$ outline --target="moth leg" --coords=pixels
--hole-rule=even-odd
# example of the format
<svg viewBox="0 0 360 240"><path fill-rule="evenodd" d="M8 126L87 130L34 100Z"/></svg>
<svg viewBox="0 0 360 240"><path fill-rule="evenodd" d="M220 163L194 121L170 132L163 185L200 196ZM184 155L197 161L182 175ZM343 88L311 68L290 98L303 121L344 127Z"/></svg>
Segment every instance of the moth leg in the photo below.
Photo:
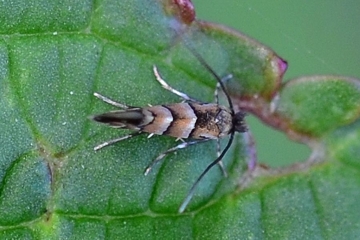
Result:
<svg viewBox="0 0 360 240"><path fill-rule="evenodd" d="M120 103L119 103L108 98L100 94L95 92L93 95L99 99L111 105L122 109L126 109L133 108L133 107Z"/></svg>
<svg viewBox="0 0 360 240"><path fill-rule="evenodd" d="M221 89L220 83L218 82L217 82L214 94L215 102L217 104L219 104L219 95L218 97L219 92ZM231 79L233 76L234 75L230 74L226 76L221 79L221 83L222 81L223 83Z"/></svg>
<svg viewBox="0 0 360 240"><path fill-rule="evenodd" d="M183 213L186 208L194 194L196 188L205 175L223 158L229 149L233 142L234 138L234 133L231 133L228 142L218 158L217 158L209 164L201 174L196 180L189 191L187 195L181 204L178 210L179 213Z"/></svg>
<svg viewBox="0 0 360 240"><path fill-rule="evenodd" d="M202 139L200 140L191 141L187 142L183 142L174 147L171 148L167 150L162 153L148 165L144 172L144 175L147 175L155 165L159 162L165 157L169 154L174 152L180 149L183 149L192 145L205 142L211 139Z"/></svg>
<svg viewBox="0 0 360 240"><path fill-rule="evenodd" d="M217 163L221 170L225 178L226 177L228 176L227 170L226 170L222 161L221 159L218 163ZM220 140L221 139L217 139L217 158L219 158L221 153Z"/></svg>
<svg viewBox="0 0 360 240"><path fill-rule="evenodd" d="M199 101L188 96L188 95L173 88L169 85L167 83L160 75L158 71L156 66L154 64L153 69L153 71L157 81L160 83L163 88L177 95L186 101L197 102L201 102Z"/></svg>
<svg viewBox="0 0 360 240"><path fill-rule="evenodd" d="M134 137L142 134L144 132L139 131L137 132L135 132L131 134L114 139L110 140L98 145L95 147L94 148L95 151L97 151L107 146L112 145L118 142Z"/></svg>

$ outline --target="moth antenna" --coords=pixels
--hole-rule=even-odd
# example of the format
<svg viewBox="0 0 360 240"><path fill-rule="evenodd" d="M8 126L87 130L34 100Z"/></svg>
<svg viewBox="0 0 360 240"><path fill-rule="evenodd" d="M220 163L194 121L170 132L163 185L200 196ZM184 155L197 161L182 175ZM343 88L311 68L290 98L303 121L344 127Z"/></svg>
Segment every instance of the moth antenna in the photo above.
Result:
<svg viewBox="0 0 360 240"><path fill-rule="evenodd" d="M199 183L202 179L208 172L211 168L215 166L218 162L220 162L226 153L229 149L233 141L234 137L234 132L232 132L230 136L229 140L223 151L221 152L220 156L210 163L197 179L194 184L193 184L186 197L183 201L179 208L178 212L180 213L184 212L184 211L189 203L194 194L195 190Z"/></svg>
<svg viewBox="0 0 360 240"><path fill-rule="evenodd" d="M191 44L191 43L184 38L185 37L180 36L183 40L187 49L194 55L203 67L209 71L214 77L220 85L220 86L224 93L227 99L231 112L234 114L234 111L232 102L230 97L226 90L226 89L221 78L211 67L199 53Z"/></svg>

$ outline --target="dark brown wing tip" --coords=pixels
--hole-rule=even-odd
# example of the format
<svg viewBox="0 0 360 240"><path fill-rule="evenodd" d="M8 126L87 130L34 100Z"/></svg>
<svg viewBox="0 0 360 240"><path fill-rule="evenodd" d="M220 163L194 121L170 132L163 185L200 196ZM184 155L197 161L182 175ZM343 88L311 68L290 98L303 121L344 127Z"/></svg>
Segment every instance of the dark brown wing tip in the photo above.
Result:
<svg viewBox="0 0 360 240"><path fill-rule="evenodd" d="M94 121L108 125L114 127L115 127L138 126L142 121L144 116L143 115L140 109L136 110L129 111L129 110L118 111L114 111L96 115L91 116L90 119Z"/></svg>

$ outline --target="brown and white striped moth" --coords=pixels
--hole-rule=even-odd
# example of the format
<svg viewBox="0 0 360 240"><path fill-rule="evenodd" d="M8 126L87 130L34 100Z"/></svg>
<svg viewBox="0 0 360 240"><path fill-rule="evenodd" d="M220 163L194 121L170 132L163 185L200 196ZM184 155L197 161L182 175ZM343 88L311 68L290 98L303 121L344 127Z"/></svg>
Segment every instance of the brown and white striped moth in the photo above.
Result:
<svg viewBox="0 0 360 240"><path fill-rule="evenodd" d="M134 130L134 132L128 135L102 143L94 148L96 150L123 140L145 133L152 135L167 135L183 141L180 144L160 154L145 170L145 175L147 175L153 166L164 158L168 154L187 147L193 145L211 140L217 140L218 146L218 155L216 159L210 163L195 182L179 208L179 212L183 212L190 201L197 186L201 180L214 165L218 164L226 176L226 172L221 161L224 156L232 144L235 132L246 132L247 128L244 121L245 113L240 111L235 114L231 100L224 86L223 82L232 76L228 76L222 79L215 73L199 54L193 52L198 59L205 68L210 71L217 81L217 86L215 92L216 103L206 103L200 102L173 88L161 77L156 67L153 67L155 77L162 87L181 97L184 101L180 103L143 107L134 107L119 103L97 93L94 93L95 96L105 102L121 109L93 116L93 120L110 126L116 128L120 128ZM229 107L219 105L218 93L221 88L228 100ZM229 135L228 143L220 153L220 146L219 139Z"/></svg>

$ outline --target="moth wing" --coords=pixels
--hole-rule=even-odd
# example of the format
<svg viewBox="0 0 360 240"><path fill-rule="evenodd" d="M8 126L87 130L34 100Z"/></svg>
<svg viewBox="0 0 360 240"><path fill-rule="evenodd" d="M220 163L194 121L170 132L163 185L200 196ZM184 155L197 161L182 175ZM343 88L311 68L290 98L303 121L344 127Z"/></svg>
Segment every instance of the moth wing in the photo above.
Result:
<svg viewBox="0 0 360 240"><path fill-rule="evenodd" d="M143 123L144 115L141 109L129 109L127 110L122 110L112 111L97 115L92 116L91 119L97 122L105 124L115 128L125 128L129 129L140 130L139 126Z"/></svg>

